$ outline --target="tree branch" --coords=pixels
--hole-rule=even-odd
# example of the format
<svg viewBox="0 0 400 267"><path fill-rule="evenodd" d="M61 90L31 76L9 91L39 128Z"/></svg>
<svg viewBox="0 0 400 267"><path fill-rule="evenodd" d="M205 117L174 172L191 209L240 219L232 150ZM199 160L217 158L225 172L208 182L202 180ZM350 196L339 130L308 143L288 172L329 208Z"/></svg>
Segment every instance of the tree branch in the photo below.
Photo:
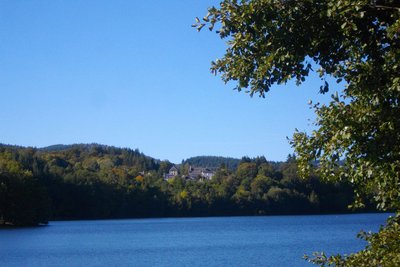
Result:
<svg viewBox="0 0 400 267"><path fill-rule="evenodd" d="M382 9L395 10L400 11L400 7L385 6L383 5L377 5L373 4L375 5L370 5L370 7L378 9Z"/></svg>

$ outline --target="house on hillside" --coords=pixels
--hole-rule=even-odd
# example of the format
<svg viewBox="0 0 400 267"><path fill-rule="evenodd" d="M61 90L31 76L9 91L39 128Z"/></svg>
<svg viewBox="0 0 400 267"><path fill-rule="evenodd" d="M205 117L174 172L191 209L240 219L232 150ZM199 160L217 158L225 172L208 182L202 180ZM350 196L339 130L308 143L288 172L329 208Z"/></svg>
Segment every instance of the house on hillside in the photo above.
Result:
<svg viewBox="0 0 400 267"><path fill-rule="evenodd" d="M168 180L178 175L179 173L178 169L175 165L170 168L168 173L166 174L164 174L164 179L167 180Z"/></svg>
<svg viewBox="0 0 400 267"><path fill-rule="evenodd" d="M205 179L209 180L212 179L213 175L215 174L215 172L207 168L193 167L190 166L188 172L188 179L196 180L201 179Z"/></svg>
<svg viewBox="0 0 400 267"><path fill-rule="evenodd" d="M195 180L202 180L204 179L211 180L215 172L210 169L206 168L196 167L189 166L188 173L187 177L186 175L185 177L186 179ZM179 175L179 170L175 165L170 168L168 173L164 174L164 180L168 180Z"/></svg>
<svg viewBox="0 0 400 267"><path fill-rule="evenodd" d="M206 179L211 180L215 173L215 172L207 168L203 169L202 173L202 177L204 177Z"/></svg>

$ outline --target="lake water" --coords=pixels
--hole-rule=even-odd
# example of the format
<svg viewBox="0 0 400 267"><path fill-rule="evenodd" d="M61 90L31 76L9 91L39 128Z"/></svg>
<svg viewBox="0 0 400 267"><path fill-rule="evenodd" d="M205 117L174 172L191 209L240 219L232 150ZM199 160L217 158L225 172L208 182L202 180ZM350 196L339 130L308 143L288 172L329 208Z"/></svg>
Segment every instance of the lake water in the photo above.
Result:
<svg viewBox="0 0 400 267"><path fill-rule="evenodd" d="M179 218L114 220L82 221L65 221L51 222L49 226L18 229L0 229L0 266L7 266L204 266L311 266L301 258L305 253L310 254L314 251L324 251L328 253L348 253L357 251L364 246L364 242L355 238L360 229L377 231L390 214L357 214L353 215L284 216L245 217Z"/></svg>

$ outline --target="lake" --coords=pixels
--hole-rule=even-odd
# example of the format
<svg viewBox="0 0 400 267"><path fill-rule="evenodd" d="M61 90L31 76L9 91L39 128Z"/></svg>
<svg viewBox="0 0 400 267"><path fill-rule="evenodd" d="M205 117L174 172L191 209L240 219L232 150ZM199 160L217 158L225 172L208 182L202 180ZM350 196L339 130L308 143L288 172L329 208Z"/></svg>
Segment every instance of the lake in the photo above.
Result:
<svg viewBox="0 0 400 267"><path fill-rule="evenodd" d="M361 229L377 231L390 214L353 214L351 215L282 216L244 217L173 218L82 221L55 221L44 227L0 230L0 266L176 266L313 266L302 259L303 254L322 250L328 253L348 253L357 251L364 246L364 242L355 237Z"/></svg>

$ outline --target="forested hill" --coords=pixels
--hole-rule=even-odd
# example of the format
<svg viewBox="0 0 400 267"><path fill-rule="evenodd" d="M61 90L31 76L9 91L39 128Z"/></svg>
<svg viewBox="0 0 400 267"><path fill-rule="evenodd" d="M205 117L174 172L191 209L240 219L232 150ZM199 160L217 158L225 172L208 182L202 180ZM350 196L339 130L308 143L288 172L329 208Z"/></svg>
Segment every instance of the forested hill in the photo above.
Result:
<svg viewBox="0 0 400 267"><path fill-rule="evenodd" d="M238 166L240 162L240 159L233 158L229 157L211 156L195 156L197 157L192 157L187 159L182 162L182 164L188 164L192 166L196 166L198 167L216 169L222 166L224 166L230 170L235 170Z"/></svg>
<svg viewBox="0 0 400 267"><path fill-rule="evenodd" d="M211 180L189 180L182 177L186 166L180 165L181 174L166 181L163 174L168 172L172 164L167 161L160 161L145 155L136 150L94 144L82 145L60 146L45 149L27 148L15 146L0 145L0 224L25 225L34 225L56 219L85 219L184 216L213 216L236 215L324 213L333 212L348 212L347 207L353 200L353 190L348 184L323 182L315 175L304 181L298 177L295 159L290 157L286 162L274 163L269 162L263 157L218 162L218 157L213 158L213 164L220 164ZM199 161L191 161L192 165L197 165L211 167L216 165L201 165ZM233 162L237 162L236 168L231 170Z"/></svg>
<svg viewBox="0 0 400 267"><path fill-rule="evenodd" d="M55 145L48 146L46 147L38 148L39 150L46 151L59 151L66 150L74 146L87 146L85 145L79 145L77 144L73 145L69 145L57 144Z"/></svg>

